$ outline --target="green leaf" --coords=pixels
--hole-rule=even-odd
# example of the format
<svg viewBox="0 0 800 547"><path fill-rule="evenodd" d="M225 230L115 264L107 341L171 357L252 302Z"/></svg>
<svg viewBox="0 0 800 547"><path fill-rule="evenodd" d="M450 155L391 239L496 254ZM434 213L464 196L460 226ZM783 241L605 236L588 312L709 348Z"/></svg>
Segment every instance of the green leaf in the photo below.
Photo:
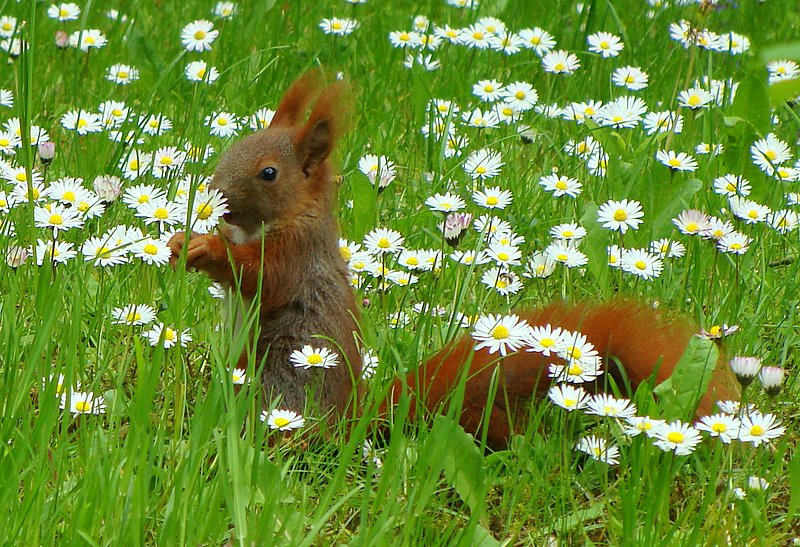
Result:
<svg viewBox="0 0 800 547"><path fill-rule="evenodd" d="M461 499L468 505L474 517L483 513L485 504L485 474L483 457L472 436L468 434L453 420L444 416L438 416L435 420L428 444L436 444L441 450L440 455L446 479L453 487Z"/></svg>
<svg viewBox="0 0 800 547"><path fill-rule="evenodd" d="M598 280L608 268L606 267L607 259L608 231L603 228L597 221L597 214L599 207L593 202L589 202L585 204L583 214L580 219L580 225L586 227L587 232L585 252L589 260L587 267Z"/></svg>
<svg viewBox="0 0 800 547"><path fill-rule="evenodd" d="M745 120L758 132L762 134L767 132L771 126L771 112L768 92L766 84L759 78L753 75L748 75L742 81L737 90L731 113L735 117L739 117Z"/></svg>
<svg viewBox="0 0 800 547"><path fill-rule="evenodd" d="M498 540L491 535L491 533L481 526L479 525L475 528L473 536L469 544L473 547L498 547L502 544Z"/></svg>
<svg viewBox="0 0 800 547"><path fill-rule="evenodd" d="M789 475L790 499L787 510L787 515L792 516L797 515L800 508L800 452L796 451L789 465Z"/></svg>
<svg viewBox="0 0 800 547"><path fill-rule="evenodd" d="M789 80L780 81L767 87L770 100L775 107L780 106L789 101L795 99L800 96L800 79L795 79Z"/></svg>
<svg viewBox="0 0 800 547"><path fill-rule="evenodd" d="M792 42L764 48L760 54L760 60L765 64L771 61L781 59L795 59L800 60L800 42Z"/></svg>
<svg viewBox="0 0 800 547"><path fill-rule="evenodd" d="M653 221L653 233L657 234L665 232L671 221L677 214L689 205L691 197L702 189L704 185L703 181L695 178L692 178L686 181L674 184L671 192L664 192L656 202L664 205L658 212ZM664 189L669 188L669 185L664 185Z"/></svg>
<svg viewBox="0 0 800 547"><path fill-rule="evenodd" d="M688 419L692 417L701 398L706 392L714 370L719 358L719 352L716 345L713 341L694 335L690 340L687 348L669 378L654 388L653 392L658 398L658 406L663 416L672 419Z"/></svg>
<svg viewBox="0 0 800 547"><path fill-rule="evenodd" d="M369 229L375 225L377 210L377 194L375 189L366 177L358 174L351 177L351 182L353 205L353 223L351 229L347 231L350 238L358 241L362 239Z"/></svg>

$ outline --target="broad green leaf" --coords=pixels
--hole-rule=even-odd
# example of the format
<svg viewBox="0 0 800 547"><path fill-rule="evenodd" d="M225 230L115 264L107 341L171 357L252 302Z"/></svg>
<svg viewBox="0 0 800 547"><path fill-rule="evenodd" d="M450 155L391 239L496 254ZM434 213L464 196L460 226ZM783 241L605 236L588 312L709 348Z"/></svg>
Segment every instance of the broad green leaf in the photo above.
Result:
<svg viewBox="0 0 800 547"><path fill-rule="evenodd" d="M358 241L362 239L368 230L375 225L377 206L377 194L375 189L366 177L359 174L355 174L351 178L351 182L353 205L353 225L348 228L347 232L350 238Z"/></svg>
<svg viewBox="0 0 800 547"><path fill-rule="evenodd" d="M594 202L589 202L585 204L583 214L580 220L580 225L584 226L587 230L586 245L584 250L589 260L587 267L598 280L608 268L606 267L607 259L608 231L603 228L597 221L597 213L599 208Z"/></svg>
<svg viewBox="0 0 800 547"><path fill-rule="evenodd" d="M441 455L445 476L447 480L470 509L475 516L483 513L485 502L485 477L483 457L473 437L469 435L453 420L444 416L439 416L435 419L431 435L431 441L443 448Z"/></svg>
<svg viewBox="0 0 800 547"><path fill-rule="evenodd" d="M791 42L777 45L765 48L761 51L760 56L761 61L766 64L771 61L781 59L795 59L800 60L800 42Z"/></svg>
<svg viewBox="0 0 800 547"><path fill-rule="evenodd" d="M695 336L690 339L687 348L669 378L654 388L654 393L658 398L658 405L664 417L671 418L689 419L693 414L701 398L706 391L719 358L719 352L716 345L713 341Z"/></svg>
<svg viewBox="0 0 800 547"><path fill-rule="evenodd" d="M787 510L787 515L797 515L800 508L800 452L796 451L789 465L789 476L790 498Z"/></svg>
<svg viewBox="0 0 800 547"><path fill-rule="evenodd" d="M758 133L765 133L771 128L771 112L768 92L766 84L759 78L753 75L748 75L742 81L737 90L735 99L732 108L732 116L745 119Z"/></svg>
<svg viewBox="0 0 800 547"><path fill-rule="evenodd" d="M794 79L792 80L786 80L778 82L769 86L768 91L769 97L773 105L777 107L782 105L786 102L794 99L800 96L800 79Z"/></svg>
<svg viewBox="0 0 800 547"><path fill-rule="evenodd" d="M653 232L656 234L664 233L674 217L689 205L692 196L701 190L704 185L703 181L693 178L684 182L682 181L675 184L671 192L662 194L657 203L664 205L658 211L653 221Z"/></svg>

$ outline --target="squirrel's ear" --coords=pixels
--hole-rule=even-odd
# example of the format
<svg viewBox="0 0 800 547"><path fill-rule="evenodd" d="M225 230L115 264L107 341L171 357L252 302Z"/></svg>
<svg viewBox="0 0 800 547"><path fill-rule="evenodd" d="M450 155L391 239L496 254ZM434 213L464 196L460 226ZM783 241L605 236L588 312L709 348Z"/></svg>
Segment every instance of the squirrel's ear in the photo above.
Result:
<svg viewBox="0 0 800 547"><path fill-rule="evenodd" d="M295 81L286 92L274 115L270 125L281 126L293 126L307 111L308 107L311 102L318 94L322 85L322 75L320 69L312 69Z"/></svg>
<svg viewBox="0 0 800 547"><path fill-rule="evenodd" d="M313 109L306 124L298 133L295 144L304 173L308 174L309 171L327 159L337 140L345 131L348 123L351 119L348 98L350 94L350 84L342 80L334 83L323 91Z"/></svg>

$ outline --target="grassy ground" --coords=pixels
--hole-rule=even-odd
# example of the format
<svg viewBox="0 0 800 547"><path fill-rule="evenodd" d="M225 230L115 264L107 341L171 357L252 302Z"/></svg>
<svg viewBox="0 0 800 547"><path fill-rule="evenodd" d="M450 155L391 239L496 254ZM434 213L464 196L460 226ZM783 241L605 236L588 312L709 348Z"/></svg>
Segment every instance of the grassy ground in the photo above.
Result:
<svg viewBox="0 0 800 547"><path fill-rule="evenodd" d="M11 265L0 268L0 432L1 438L0 529L11 544L347 544L356 545L635 544L790 544L800 538L800 458L796 452L797 394L798 229L782 233L767 222L746 223L712 184L729 173L749 179L752 200L775 211L789 211L798 182L776 180L752 163L750 145L771 132L787 143L795 166L800 119L796 105L784 100L800 94L793 81L767 86L767 61L800 57L799 46L790 44L800 20L789 2L719 2L717 9L665 0L655 9L642 0L520 2L484 0L476 9L457 8L443 1L387 3L240 1L230 18L213 15L214 2L82 1L75 20L60 21L48 16L49 3L0 1L9 39L23 38L30 46L21 56L1 52L0 88L11 92L0 107L0 125L20 118L23 142L30 137L29 123L45 129L56 147L53 163L42 165L36 147L0 145L4 173L24 167L6 178L0 249ZM82 244L123 224L155 237L169 231L147 224L119 199L108 202L99 216L80 215L81 227L57 232L56 241L73 243L78 256L55 265L51 255L14 264L21 251L53 238L53 229L37 225L35 212L54 197L36 203L7 197L38 173L45 189L62 177L80 177L89 189L98 176L122 176L122 190L152 183L178 201L185 175L192 194L235 137L212 136L204 117L220 111L243 117L274 106L295 77L315 65L347 76L356 87L353 129L340 146L342 236L357 242L377 226L399 230L411 249L444 249L437 214L423 204L429 196L447 191L460 195L476 217L488 212L470 199L473 190L495 185L514 193L510 206L493 212L523 237L523 263L550 244L550 228L576 221L589 232L580 247L589 264L572 269L559 265L549 278L524 278L524 266L511 267L525 288L507 297L480 282L487 265L469 268L447 258L439 274L415 272L417 283L378 291L378 282L364 274L357 292L371 304L363 310L364 335L381 360L369 392L380 395L397 371L411 369L454 336L452 314L505 313L555 300L606 299L619 292L689 316L705 329L726 323L740 328L724 340L727 354L755 356L788 370L783 392L773 399L752 387L748 398L781 421L787 434L761 445L706 437L689 456L663 451L643 436L627 437L617 421L569 413L545 401L531 409L530 425L505 451L486 453L446 415L404 428L402 405L390 439L377 450L382 465L361 453L373 413L365 413L351 434L279 436L259 421L262 402L255 382L234 393L230 369L239 352L206 277L146 264L136 257L112 267L83 260ZM671 110L683 115L683 129L648 135L644 130L570 121L535 108L496 128L467 127L458 114L449 119L469 142L457 157L446 157L443 141L424 136L430 99L452 99L463 111L488 107L471 90L482 79L530 82L538 93L538 106L637 96L654 112ZM417 15L428 16L431 25L463 28L483 17L497 17L513 31L541 26L581 62L574 75L548 73L530 48L513 55L446 43L424 53L442 65L436 70L404 66L407 52L391 46L389 32L412 29ZM685 257L664 259L662 274L651 280L607 266L607 245L641 248L662 237L686 245ZM692 207L728 221L751 240L744 254L721 251L711 240L682 234L671 220ZM147 152L189 144L214 148L208 158L158 176L123 177L132 149ZM82 135L62 123L69 111L93 112L112 99L131 110L119 129L142 141L131 146L111 140L111 128ZM166 349L142 336L151 327L114 324L112 309L146 303L157 311L157 321L191 334L192 342ZM752 47L740 56L682 44L669 38L669 25L683 19L698 29L746 35ZM639 201L644 212L642 226L621 236L596 222L600 204L625 198ZM739 83L734 99L729 87L706 109L679 108L679 94L705 78ZM60 407L57 382L42 380L61 373L63 386L104 396L104 413L72 413ZM462 166L470 154L485 147L501 153L505 164L497 178L474 181ZM367 153L383 155L396 164L397 178L380 193L357 167ZM574 444L585 433L599 434L620 448L619 464L609 465L575 451ZM186 51L180 30L197 19L209 19L220 33L207 52ZM603 175L564 147L591 134L609 155ZM555 170L584 184L579 196L555 198L538 181ZM601 30L617 35L625 45L619 56L607 58L587 50L587 37ZM633 92L611 84L612 71L630 65L649 73L648 87ZM99 29L109 42L101 48L56 47L58 42L81 30ZM657 150L688 152L699 164L693 172L672 171L656 159ZM201 60L220 71L215 83L189 81L184 72L189 62ZM358 27L347 36L325 34L319 22L332 17L356 19ZM107 80L108 68L120 62L138 69L138 79L125 86ZM140 114L171 119L172 130L150 136ZM414 312L420 301L443 306L444 319ZM696 154L700 142L725 147L720 155ZM481 245L474 229L462 243L461 250ZM769 481L767 489L747 487L751 476ZM409 327L393 328L398 313L408 314Z"/></svg>

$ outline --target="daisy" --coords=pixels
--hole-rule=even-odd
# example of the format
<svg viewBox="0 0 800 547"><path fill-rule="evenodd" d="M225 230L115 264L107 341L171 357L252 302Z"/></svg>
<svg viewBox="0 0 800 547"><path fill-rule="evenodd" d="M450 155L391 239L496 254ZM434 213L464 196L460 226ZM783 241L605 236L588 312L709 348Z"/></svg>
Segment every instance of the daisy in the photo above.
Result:
<svg viewBox="0 0 800 547"><path fill-rule="evenodd" d="M238 6L236 3L228 1L220 1L213 7L213 15L220 18L227 19L231 19L238 11Z"/></svg>
<svg viewBox="0 0 800 547"><path fill-rule="evenodd" d="M59 231L66 231L75 228L79 228L83 226L83 220L81 215L75 208L67 207L58 203L49 203L42 207L36 207L34 211L34 219L36 227L48 228L52 228L53 232L53 238L57 237Z"/></svg>
<svg viewBox="0 0 800 547"><path fill-rule="evenodd" d="M220 219L228 212L227 201L219 190L215 189L208 189L205 191L197 191L191 212L190 224L190 228L197 233L204 234L208 233L219 224Z"/></svg>
<svg viewBox="0 0 800 547"><path fill-rule="evenodd" d="M239 122L236 116L227 112L214 112L210 115L205 117L204 122L210 129L210 135L222 138L227 138L236 135L240 128Z"/></svg>
<svg viewBox="0 0 800 547"><path fill-rule="evenodd" d="M289 431L301 428L305 426L305 420L302 415L290 410L280 409L274 409L268 413L266 410L261 413L260 418L262 422L266 422L271 429L282 431Z"/></svg>
<svg viewBox="0 0 800 547"><path fill-rule="evenodd" d="M769 61L766 66L769 75L768 79L770 84L773 84L779 81L786 80L797 79L800 75L800 66L794 61L786 59Z"/></svg>
<svg viewBox="0 0 800 547"><path fill-rule="evenodd" d="M518 35L508 30L504 30L489 37L489 41L491 49L501 52L507 55L513 55L519 52L526 42Z"/></svg>
<svg viewBox="0 0 800 547"><path fill-rule="evenodd" d="M479 23L476 23L459 31L459 41L461 44L471 48L482 49L488 49L490 46L489 38L491 34L488 30Z"/></svg>
<svg viewBox="0 0 800 547"><path fill-rule="evenodd" d="M647 436L652 438L659 427L667 424L662 420L653 419L648 416L635 416L630 418L625 419L625 424L623 428L625 434L632 437L643 433Z"/></svg>
<svg viewBox="0 0 800 547"><path fill-rule="evenodd" d="M25 264L30 256L30 251L28 247L23 247L16 245L8 245L6 249L6 264L11 268L18 268Z"/></svg>
<svg viewBox="0 0 800 547"><path fill-rule="evenodd" d="M655 431L653 436L656 440L654 444L659 448L665 451L672 451L677 455L687 455L693 452L702 439L698 430L691 426L678 420L672 422L658 426Z"/></svg>
<svg viewBox="0 0 800 547"><path fill-rule="evenodd" d="M160 345L167 349L174 347L178 342L182 347L186 347L189 342L193 341L189 329L181 331L176 330L162 323L156 323L151 329L141 334L148 339L150 346L156 347Z"/></svg>
<svg viewBox="0 0 800 547"><path fill-rule="evenodd" d="M379 188L385 188L394 181L397 175L395 164L384 156L377 156L373 154L367 154L360 159L358 165L359 169L369 180L374 186L377 182Z"/></svg>
<svg viewBox="0 0 800 547"><path fill-rule="evenodd" d="M477 108L472 111L465 112L462 114L462 118L470 127L485 128L494 128L498 126L500 122L499 117L494 110L488 110L485 112L479 108Z"/></svg>
<svg viewBox="0 0 800 547"><path fill-rule="evenodd" d="M108 241L108 236L96 236L88 239L82 244L81 251L85 261L92 262L97 266L112 266L124 263L128 261L127 254L127 249L123 246L116 246L112 243Z"/></svg>
<svg viewBox="0 0 800 547"><path fill-rule="evenodd" d="M72 110L63 115L61 119L61 125L67 129L74 130L80 135L85 135L89 133L100 132L104 129L100 116L97 114L80 110Z"/></svg>
<svg viewBox="0 0 800 547"><path fill-rule="evenodd" d="M411 69L418 66L427 71L434 71L441 68L441 63L431 55L426 55L421 53L415 56L410 54L405 57L404 64L405 67Z"/></svg>
<svg viewBox="0 0 800 547"><path fill-rule="evenodd" d="M211 45L219 35L219 31L213 29L213 22L206 20L196 20L186 25L181 32L181 41L187 51L196 51L201 52L211 50Z"/></svg>
<svg viewBox="0 0 800 547"><path fill-rule="evenodd" d="M523 287L522 282L516 274L503 268L494 267L484 272L481 278L481 282L485 285L497 291L500 295L505 296L518 293Z"/></svg>
<svg viewBox="0 0 800 547"><path fill-rule="evenodd" d="M518 248L513 246L494 243L491 243L487 251L488 256L499 266L505 267L512 266L517 266L521 264L521 252Z"/></svg>
<svg viewBox="0 0 800 547"><path fill-rule="evenodd" d="M695 158L683 152L675 153L674 151L658 150L656 154L656 159L663 164L668 167L673 171L685 171L692 172L696 170L698 166L697 162Z"/></svg>
<svg viewBox="0 0 800 547"><path fill-rule="evenodd" d="M621 267L623 271L634 274L646 280L659 277L663 269L663 261L661 257L642 249L630 249L624 253L621 263Z"/></svg>
<svg viewBox="0 0 800 547"><path fill-rule="evenodd" d="M325 18L320 21L319 26L325 34L330 34L340 36L348 35L357 29L359 25L358 21L353 19L339 18Z"/></svg>
<svg viewBox="0 0 800 547"><path fill-rule="evenodd" d="M506 233L512 231L512 227L508 222L486 213L474 221L474 227L476 231L482 234L486 234L487 238L496 233Z"/></svg>
<svg viewBox="0 0 800 547"><path fill-rule="evenodd" d="M640 68L632 66L626 66L616 69L612 74L611 79L613 84L619 87L624 87L632 91L637 91L646 88L648 84L649 77L647 73L643 72Z"/></svg>
<svg viewBox="0 0 800 547"><path fill-rule="evenodd" d="M729 197L731 196L738 195L744 197L748 196L751 191L750 181L741 176L730 174L728 174L714 179L713 184L715 193Z"/></svg>
<svg viewBox="0 0 800 547"><path fill-rule="evenodd" d="M304 369L317 368L321 368L325 369L332 368L338 365L338 355L327 348L323 347L319 348L314 348L310 345L305 345L302 349L293 351L290 356L290 363L295 367Z"/></svg>
<svg viewBox="0 0 800 547"><path fill-rule="evenodd" d="M608 32L598 32L588 36L587 41L589 46L588 51L599 54L602 58L616 57L623 50L624 45L620 38Z"/></svg>
<svg viewBox="0 0 800 547"><path fill-rule="evenodd" d="M426 199L425 203L432 211L448 213L457 212L466 207L466 203L460 196L449 193L443 194L436 194Z"/></svg>
<svg viewBox="0 0 800 547"><path fill-rule="evenodd" d="M706 107L713 99L713 95L704 89L695 87L688 90L681 91L677 97L679 106L695 110Z"/></svg>
<svg viewBox="0 0 800 547"><path fill-rule="evenodd" d="M101 103L98 109L101 122L104 128L108 129L119 128L127 119L131 110L126 106L124 102L110 100Z"/></svg>
<svg viewBox="0 0 800 547"><path fill-rule="evenodd" d="M538 93L529 82L518 81L506 86L502 92L502 96L505 103L509 105L518 112L523 112L532 108L538 102Z"/></svg>
<svg viewBox="0 0 800 547"><path fill-rule="evenodd" d="M203 82L209 84L211 84L215 82L219 76L219 72L216 67L209 67L205 61L194 61L187 64L185 71L185 75L188 80L194 82Z"/></svg>
<svg viewBox="0 0 800 547"><path fill-rule="evenodd" d="M172 255L172 252L163 239L157 239L149 237L139 241L133 242L129 249L132 255L140 259L148 265L153 265L160 266L168 263Z"/></svg>
<svg viewBox="0 0 800 547"><path fill-rule="evenodd" d="M642 222L643 212L639 201L623 199L622 201L611 200L600 206L598 213L598 221L605 228L618 231L623 234L630 228L636 230Z"/></svg>
<svg viewBox="0 0 800 547"><path fill-rule="evenodd" d="M139 70L133 66L122 64L114 64L107 69L105 78L114 83L122 85L127 85L139 79Z"/></svg>
<svg viewBox="0 0 800 547"><path fill-rule="evenodd" d="M779 138L773 133L769 133L766 137L755 142L750 149L753 163L763 171L769 175L773 174L776 166L783 164L791 159L792 154L787 143Z"/></svg>
<svg viewBox="0 0 800 547"><path fill-rule="evenodd" d="M688 235L698 235L703 233L709 226L710 218L706 213L698 210L685 210L672 220L681 233Z"/></svg>
<svg viewBox="0 0 800 547"><path fill-rule="evenodd" d="M405 249L400 252L398 259L398 264L410 270L431 270L432 265L428 260L430 254L436 255L436 251L426 250L419 250Z"/></svg>
<svg viewBox="0 0 800 547"><path fill-rule="evenodd" d="M556 241L545 247L544 254L551 263L559 263L569 268L582 267L588 263L588 257L574 246L574 244L568 241Z"/></svg>
<svg viewBox="0 0 800 547"><path fill-rule="evenodd" d="M590 396L582 387L562 383L551 387L548 391L548 396L552 402L568 411L571 411L583 408L588 404Z"/></svg>
<svg viewBox="0 0 800 547"><path fill-rule="evenodd" d="M498 117L499 121L506 124L510 124L520 119L523 114L519 111L515 110L512 106L506 103L499 103L493 106L493 113ZM523 142L525 142L527 131L520 131L520 127L517 127L518 131L522 138Z"/></svg>
<svg viewBox="0 0 800 547"><path fill-rule="evenodd" d="M578 241L585 237L587 233L585 228L582 227L576 223L564 223L555 226L550 229L550 236L556 239L571 241Z"/></svg>
<svg viewBox="0 0 800 547"><path fill-rule="evenodd" d="M243 385L249 381L246 374L246 370L242 368L234 368L230 374L231 380L234 385Z"/></svg>
<svg viewBox="0 0 800 547"><path fill-rule="evenodd" d="M489 149L482 149L471 153L463 165L463 170L475 180L483 180L497 176L500 172L504 164L500 153Z"/></svg>
<svg viewBox="0 0 800 547"><path fill-rule="evenodd" d="M733 254L742 254L746 253L752 240L751 238L741 233L735 231L723 236L717 243L717 247L720 251Z"/></svg>
<svg viewBox="0 0 800 547"><path fill-rule="evenodd" d="M144 133L151 136L159 136L172 129L173 125L171 119L159 114L141 115L137 121L137 125L141 128Z"/></svg>
<svg viewBox="0 0 800 547"><path fill-rule="evenodd" d="M67 242L37 239L37 243L33 255L38 266L42 266L46 262L53 264L62 264L73 258L77 255L77 251L73 248L75 244Z"/></svg>
<svg viewBox="0 0 800 547"><path fill-rule="evenodd" d="M106 406L103 396L94 396L93 392L87 392L71 391L69 394L63 393L60 398L60 408L69 410L73 415L86 414L103 414L106 410Z"/></svg>
<svg viewBox="0 0 800 547"><path fill-rule="evenodd" d="M15 150L21 146L21 139L17 136L7 131L0 131L0 154L4 154L9 155L13 154Z"/></svg>
<svg viewBox="0 0 800 547"><path fill-rule="evenodd" d="M732 358L729 362L730 367L740 384L746 386L752 383L759 371L762 365L762 361L757 357L737 356Z"/></svg>
<svg viewBox="0 0 800 547"><path fill-rule="evenodd" d="M422 44L422 39L420 33L413 31L393 31L389 33L389 40L393 47L403 49L407 48L412 49L420 47Z"/></svg>
<svg viewBox="0 0 800 547"><path fill-rule="evenodd" d="M550 276L555 270L555 261L551 259L547 253L541 252L536 252L530 256L526 265L526 269L523 275L530 278L545 278Z"/></svg>
<svg viewBox="0 0 800 547"><path fill-rule="evenodd" d="M490 187L483 190L477 190L473 192L472 199L478 205L490 209L503 209L509 205L513 199L513 194L508 190L501 190L500 187Z"/></svg>
<svg viewBox="0 0 800 547"><path fill-rule="evenodd" d="M140 184L126 189L123 195L122 199L125 204L132 209L136 209L140 206L151 201L166 200L166 192L163 190L153 185L144 184Z"/></svg>
<svg viewBox="0 0 800 547"><path fill-rule="evenodd" d="M745 223L750 224L765 222L771 211L769 207L739 196L731 196L729 200L731 211L736 217L745 221Z"/></svg>
<svg viewBox="0 0 800 547"><path fill-rule="evenodd" d="M542 64L545 71L550 73L571 75L580 67L580 63L577 57L573 54L563 50L551 51L545 54L542 59Z"/></svg>
<svg viewBox="0 0 800 547"><path fill-rule="evenodd" d="M774 397L780 393L786 372L784 368L773 366L763 366L759 372L759 378L765 391L769 396Z"/></svg>
<svg viewBox="0 0 800 547"><path fill-rule="evenodd" d="M402 250L404 241L403 236L398 232L390 229L376 228L365 236L364 244L367 250L372 253L377 255L386 254L393 254Z"/></svg>
<svg viewBox="0 0 800 547"><path fill-rule="evenodd" d="M104 47L107 43L107 38L99 29L89 29L74 32L69 37L69 45L80 49L83 51L88 51L91 49L98 49Z"/></svg>
<svg viewBox="0 0 800 547"><path fill-rule="evenodd" d="M554 355L563 350L566 346L566 339L571 334L558 327L553 328L550 324L542 325L532 326L524 343L528 346L527 351L540 353L546 357Z"/></svg>
<svg viewBox="0 0 800 547"><path fill-rule="evenodd" d="M17 18L11 16L5 15L0 17L0 38L10 38L16 34L17 28ZM4 92L7 90L0 90L0 96ZM3 106L11 106L3 104ZM1 100L0 104L2 104Z"/></svg>
<svg viewBox="0 0 800 547"><path fill-rule="evenodd" d="M82 200L86 200L88 192L82 185L83 180L79 178L67 177L63 177L53 182L50 186L50 197L66 205L73 205Z"/></svg>
<svg viewBox="0 0 800 547"><path fill-rule="evenodd" d="M48 17L62 21L77 20L81 12L79 6L74 3L60 3L49 6L47 13Z"/></svg>
<svg viewBox="0 0 800 547"><path fill-rule="evenodd" d="M570 360L563 364L558 364L550 363L548 376L554 378L556 382L562 382L579 384L582 383L595 381L603 373L599 366L599 360L590 360Z"/></svg>
<svg viewBox="0 0 800 547"><path fill-rule="evenodd" d="M556 45L556 41L552 35L539 27L531 29L521 29L518 34L523 42L523 47L534 50L535 53L541 57L550 52Z"/></svg>
<svg viewBox="0 0 800 547"><path fill-rule="evenodd" d="M787 429L779 424L781 423L772 413L764 414L758 411L754 411L744 415L741 419L741 426L739 431L738 438L741 442L750 442L756 447L771 440L782 436Z"/></svg>
<svg viewBox="0 0 800 547"><path fill-rule="evenodd" d="M362 358L361 379L366 380L373 377L377 371L380 362L378 356L371 350L362 351Z"/></svg>
<svg viewBox="0 0 800 547"><path fill-rule="evenodd" d="M584 124L587 118L593 120L603 103L598 101L589 101L587 102L573 102L564 107L561 112L561 117L566 120L574 122L580 125ZM575 155L568 145L567 150L570 155ZM590 142L597 143L590 135L587 139L592 141ZM587 151L584 151L577 155L582 155Z"/></svg>
<svg viewBox="0 0 800 547"><path fill-rule="evenodd" d="M695 147L695 152L699 155L710 155L714 156L721 155L724 151L724 147L721 143L714 144L702 142Z"/></svg>
<svg viewBox="0 0 800 547"><path fill-rule="evenodd" d="M721 339L738 331L740 326L736 325L729 325L724 323L721 325L713 325L706 331L705 329L701 329L700 336L707 339L714 340Z"/></svg>
<svg viewBox="0 0 800 547"><path fill-rule="evenodd" d="M643 126L647 135L652 135L658 133L672 132L678 134L682 133L683 125L683 116L675 112L667 110L659 112L650 112L646 114L642 121Z"/></svg>
<svg viewBox="0 0 800 547"><path fill-rule="evenodd" d="M587 454L594 459L610 465L615 465L619 463L619 449L615 446L609 446L605 439L590 435L591 436L582 437L574 447L579 451Z"/></svg>
<svg viewBox="0 0 800 547"><path fill-rule="evenodd" d="M786 209L774 211L768 215L767 221L774 229L780 233L785 234L798 228L800 224L800 216L794 211Z"/></svg>
<svg viewBox="0 0 800 547"><path fill-rule="evenodd" d="M160 147L152 156L152 172L155 178L163 178L169 175L174 174L182 170L184 162L186 161L186 153L172 146Z"/></svg>
<svg viewBox="0 0 800 547"><path fill-rule="evenodd" d="M554 197L558 198L566 195L573 198L577 197L582 192L582 184L576 179L568 177L564 175L559 175L556 171L548 175L542 176L538 183L548 192L552 192Z"/></svg>
<svg viewBox="0 0 800 547"><path fill-rule="evenodd" d="M491 314L478 318L471 337L480 343L475 347L475 351L486 348L491 355L499 351L502 356L506 356L510 352L515 352L524 345L530 328L525 320L520 320L517 315L499 316Z"/></svg>
<svg viewBox="0 0 800 547"><path fill-rule="evenodd" d="M684 256L686 252L686 248L682 243L665 238L664 238L651 242L649 250L662 258L679 258Z"/></svg>
<svg viewBox="0 0 800 547"><path fill-rule="evenodd" d="M443 26L434 26L434 34L443 40L445 40L452 44L459 44L459 30L451 27L448 25Z"/></svg>
<svg viewBox="0 0 800 547"><path fill-rule="evenodd" d="M273 109L261 108L248 117L248 124L251 129L255 131L268 127L270 125L275 113Z"/></svg>
<svg viewBox="0 0 800 547"><path fill-rule="evenodd" d="M147 325L156 319L156 310L151 306L144 304L130 304L123 307L114 308L111 313L114 324L122 324L130 326Z"/></svg>
<svg viewBox="0 0 800 547"><path fill-rule="evenodd" d="M601 125L619 128L632 128L637 127L647 111L647 107L643 100L637 97L625 96L604 105L598 110L595 120Z"/></svg>
<svg viewBox="0 0 800 547"><path fill-rule="evenodd" d="M737 438L741 425L740 420L733 416L727 414L719 413L711 416L704 416L695 426L698 430L707 432L713 437L717 437L725 444L729 444L733 439Z"/></svg>

